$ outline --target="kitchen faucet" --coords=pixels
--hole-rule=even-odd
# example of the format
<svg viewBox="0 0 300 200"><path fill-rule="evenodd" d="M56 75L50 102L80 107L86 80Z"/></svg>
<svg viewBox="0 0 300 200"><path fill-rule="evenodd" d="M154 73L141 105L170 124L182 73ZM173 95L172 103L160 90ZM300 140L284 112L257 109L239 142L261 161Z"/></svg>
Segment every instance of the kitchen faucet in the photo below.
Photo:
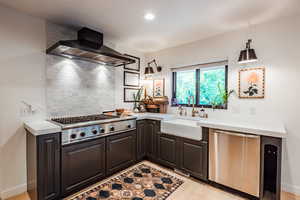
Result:
<svg viewBox="0 0 300 200"><path fill-rule="evenodd" d="M192 117L195 117L197 113L198 115L199 111L195 109L195 107L194 96L190 96L189 95L188 100L190 106L190 101L192 98L192 108L193 106L192 111Z"/></svg>

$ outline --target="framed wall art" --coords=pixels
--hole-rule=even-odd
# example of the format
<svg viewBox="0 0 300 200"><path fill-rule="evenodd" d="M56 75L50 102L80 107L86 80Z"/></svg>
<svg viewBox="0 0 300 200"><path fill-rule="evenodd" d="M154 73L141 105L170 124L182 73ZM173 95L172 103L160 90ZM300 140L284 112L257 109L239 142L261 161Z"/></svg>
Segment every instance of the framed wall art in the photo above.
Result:
<svg viewBox="0 0 300 200"><path fill-rule="evenodd" d="M161 97L165 96L165 80L163 79L155 79L157 80L153 80L153 95L154 99L156 97Z"/></svg>
<svg viewBox="0 0 300 200"><path fill-rule="evenodd" d="M143 80L142 83L143 88L144 88L143 92L142 96L143 95L144 98L145 96L146 95L152 97L153 95L153 80Z"/></svg>
<svg viewBox="0 0 300 200"><path fill-rule="evenodd" d="M127 56L135 60L137 62L130 64L124 65L124 69L127 70L131 70L138 71L139 73L140 69L140 59L141 58L137 57L131 55L125 54Z"/></svg>
<svg viewBox="0 0 300 200"><path fill-rule="evenodd" d="M136 95L138 93L139 89L137 88L124 88L124 102L135 102L134 98L134 94Z"/></svg>
<svg viewBox="0 0 300 200"><path fill-rule="evenodd" d="M239 98L264 98L265 88L265 68L263 67L259 67L257 68L251 68L241 69L239 72Z"/></svg>
<svg viewBox="0 0 300 200"><path fill-rule="evenodd" d="M140 83L140 73L125 71L124 72L124 86L135 87L139 87Z"/></svg>

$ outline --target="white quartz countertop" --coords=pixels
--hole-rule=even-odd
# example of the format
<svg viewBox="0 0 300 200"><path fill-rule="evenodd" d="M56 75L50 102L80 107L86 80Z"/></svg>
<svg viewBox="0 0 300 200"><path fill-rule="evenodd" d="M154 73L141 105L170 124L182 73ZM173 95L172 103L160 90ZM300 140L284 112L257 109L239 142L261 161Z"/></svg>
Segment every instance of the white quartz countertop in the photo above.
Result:
<svg viewBox="0 0 300 200"><path fill-rule="evenodd" d="M224 119L216 119L214 118L202 119L198 117L188 117L171 114L147 113L139 113L127 118L132 120L135 116L137 120L147 119L160 120L165 120L180 119L197 121L198 126L216 129L220 129L230 131L240 132L258 135L271 136L271 137L286 138L287 134L284 124L280 122L276 122L273 120L260 120L240 118L236 118L229 116ZM36 136L46 134L55 133L61 131L61 127L57 125L46 120L35 120L23 122L26 129ZM89 125L88 123L83 125Z"/></svg>
<svg viewBox="0 0 300 200"><path fill-rule="evenodd" d="M31 121L25 121L24 124L25 129L26 129L32 134L36 136L48 134L54 133L61 132L61 127L50 122L46 120L33 120Z"/></svg>
<svg viewBox="0 0 300 200"><path fill-rule="evenodd" d="M258 135L268 136L282 138L287 138L287 133L284 124L281 122L272 120L264 119L265 120L252 119L233 117L229 116L224 119L220 119L210 118L204 119L197 117L188 117L169 114L149 113L135 114L138 119L149 119L166 120L170 120L173 118L179 118L181 119L197 121L198 126L216 129L220 129L230 131L240 132Z"/></svg>

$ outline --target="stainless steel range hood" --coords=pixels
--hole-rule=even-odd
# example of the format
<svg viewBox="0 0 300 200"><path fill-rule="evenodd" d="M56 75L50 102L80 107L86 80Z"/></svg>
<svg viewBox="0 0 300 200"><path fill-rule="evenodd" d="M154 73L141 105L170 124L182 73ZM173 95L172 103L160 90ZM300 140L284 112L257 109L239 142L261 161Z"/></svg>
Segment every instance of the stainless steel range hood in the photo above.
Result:
<svg viewBox="0 0 300 200"><path fill-rule="evenodd" d="M103 34L99 32L87 28L83 28L78 31L78 40L67 40L59 41L52 46L47 49L46 53L49 54L60 56L71 59L78 59L96 63L109 65L112 66L120 66L126 64L130 64L135 62L135 60L112 49L108 47L103 45Z"/></svg>

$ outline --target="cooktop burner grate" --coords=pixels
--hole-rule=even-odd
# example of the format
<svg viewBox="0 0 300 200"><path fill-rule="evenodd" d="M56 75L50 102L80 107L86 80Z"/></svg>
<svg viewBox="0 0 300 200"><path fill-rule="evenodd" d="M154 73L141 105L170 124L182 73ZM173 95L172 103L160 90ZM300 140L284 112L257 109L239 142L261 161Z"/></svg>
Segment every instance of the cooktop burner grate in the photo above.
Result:
<svg viewBox="0 0 300 200"><path fill-rule="evenodd" d="M119 118L118 116L115 116L100 114L96 115L91 115L83 116L71 117L53 118L51 120L58 123L66 125L67 124L74 124L84 122L94 121L110 119Z"/></svg>

